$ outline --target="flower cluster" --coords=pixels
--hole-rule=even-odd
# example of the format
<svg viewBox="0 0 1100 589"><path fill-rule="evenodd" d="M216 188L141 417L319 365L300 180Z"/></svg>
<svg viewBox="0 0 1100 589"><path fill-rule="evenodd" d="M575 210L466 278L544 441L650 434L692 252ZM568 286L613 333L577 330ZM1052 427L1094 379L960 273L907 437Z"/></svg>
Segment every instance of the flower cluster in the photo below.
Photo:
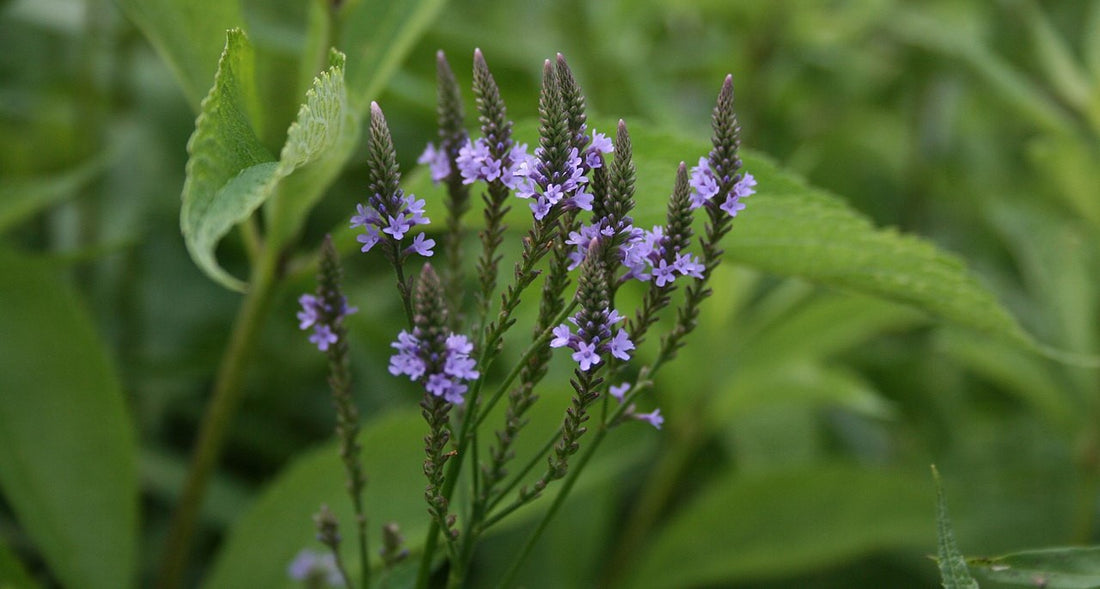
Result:
<svg viewBox="0 0 1100 589"><path fill-rule="evenodd" d="M514 170L516 195L521 198L535 200L529 205L536 220L542 220L548 215L552 207L564 201L568 207L584 210L592 211L593 195L585 190L589 179L586 175L588 171L602 166L602 154L613 152L612 142L604 135L593 131L591 143L585 148L582 159L580 150L576 147L571 148L564 163L564 170L553 170L551 164L544 158L545 150L541 147L535 149L534 157L524 158Z"/></svg>
<svg viewBox="0 0 1100 589"><path fill-rule="evenodd" d="M345 298L341 298L340 308L336 309L326 305L322 297L309 294L303 294L298 298L302 309L297 314L300 329L304 330L312 327L313 331L308 340L317 346L319 350L323 352L328 350L329 346L337 342L338 338L334 326L346 316L356 312L357 308L348 306Z"/></svg>
<svg viewBox="0 0 1100 589"><path fill-rule="evenodd" d="M711 201L718 194L720 180L714 173L707 157L700 157L698 165L692 168L690 183L693 189L691 209L696 209ZM745 203L739 202L741 198L750 196L755 193L756 181L752 174L745 173L736 182L719 207L732 217L745 208Z"/></svg>
<svg viewBox="0 0 1100 589"><path fill-rule="evenodd" d="M399 189L390 198L377 194L370 198L367 205L357 204L357 214L351 218L351 228L362 227L367 231L357 236L357 241L363 244L361 251L366 253L381 240L383 233L389 235L396 241L401 241L415 225L428 224L431 220L424 216L425 201L421 199L417 200L413 194L406 195ZM414 252L425 257L433 256L434 239L427 239L422 232L416 236L411 245L404 249L405 254Z"/></svg>
<svg viewBox="0 0 1100 589"><path fill-rule="evenodd" d="M634 346L625 330L620 328L612 337L612 326L624 318L614 309L605 309L595 314L589 314L582 311L569 318L570 322L577 326L576 334L565 324L559 325L552 330L554 337L550 343L551 348L567 347L573 350L572 359L577 362L581 370L586 372L599 363L602 355L609 354L621 360L629 360Z"/></svg>
<svg viewBox="0 0 1100 589"><path fill-rule="evenodd" d="M635 238L623 246L623 263L628 269L627 276L644 282L652 279L659 288L669 284L678 276L688 276L701 279L704 267L697 257L688 253L682 253L673 248L662 226L654 226L651 231L638 230Z"/></svg>
<svg viewBox="0 0 1100 589"><path fill-rule="evenodd" d="M398 351L390 359L389 372L396 376L404 374L412 380L423 380L426 390L434 396L443 397L448 403L461 404L468 386L463 382L479 378L479 372L474 369L476 362L470 357L473 347L466 336L452 333L446 337L444 350L442 354L431 351L427 343L417 336L420 328L414 328L413 333L403 330L399 333L397 341L390 345Z"/></svg>

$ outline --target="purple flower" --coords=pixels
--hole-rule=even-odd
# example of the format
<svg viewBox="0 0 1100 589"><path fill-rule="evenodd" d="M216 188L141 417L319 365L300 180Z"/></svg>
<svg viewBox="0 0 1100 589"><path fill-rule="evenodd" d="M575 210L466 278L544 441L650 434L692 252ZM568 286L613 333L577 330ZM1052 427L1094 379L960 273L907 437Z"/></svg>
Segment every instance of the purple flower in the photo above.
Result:
<svg viewBox="0 0 1100 589"><path fill-rule="evenodd" d="M312 327L313 332L307 340L317 346L320 351L325 352L333 344L339 339L334 330L334 326L341 322L345 316L357 312L357 308L347 306L346 298L342 300L340 309L328 309L321 297L309 294L304 294L299 297L299 302L302 308L297 314L299 321L299 328L304 330Z"/></svg>
<svg viewBox="0 0 1100 589"><path fill-rule="evenodd" d="M432 143L428 143L423 153L418 159L418 163L429 165L430 173L433 183L438 183L447 179L451 172L451 166L446 152L441 149L436 149Z"/></svg>
<svg viewBox="0 0 1100 589"><path fill-rule="evenodd" d="M732 217L736 216L738 212L745 209L746 205L740 201L740 198L750 196L755 193L756 179L750 174L745 174L735 185L720 208Z"/></svg>
<svg viewBox="0 0 1100 589"><path fill-rule="evenodd" d="M287 568L287 574L292 580L303 581L315 578L324 579L327 584L334 587L343 586L343 577L337 568L334 555L330 553L322 553L307 548L300 550Z"/></svg>
<svg viewBox="0 0 1100 589"><path fill-rule="evenodd" d="M693 190L691 194L691 209L695 209L713 201L719 190L719 180L714 174L706 157L701 157L697 166L693 167L691 173L690 184ZM756 179L750 174L746 173L736 182L719 206L721 210L733 217L740 211L746 206L738 200L743 197L747 197L755 193Z"/></svg>
<svg viewBox="0 0 1100 589"><path fill-rule="evenodd" d="M609 394L621 403L623 401L625 394L631 389L631 383L627 382L623 382L623 383L609 387Z"/></svg>
<svg viewBox="0 0 1100 589"><path fill-rule="evenodd" d="M660 413L660 409L657 409L652 412L644 414L635 414L632 416L636 419L650 423L656 429L660 430L664 420Z"/></svg>
<svg viewBox="0 0 1100 589"><path fill-rule="evenodd" d="M425 204L424 199L416 199L413 194L405 195L399 190L389 198L376 194L370 198L367 205L357 204L357 214L351 218L351 228L363 227L366 232L357 236L357 241L363 244L361 252L367 252L382 239L382 233L390 236L396 241L401 241L414 226L428 224L431 220L424 216ZM412 250L423 255L430 255L421 252L431 250L419 247Z"/></svg>
<svg viewBox="0 0 1100 589"><path fill-rule="evenodd" d="M583 342L578 342L578 349L571 355L572 359L578 362L581 370L587 372L591 367L600 362L601 358L596 352L596 345Z"/></svg>
<svg viewBox="0 0 1100 589"><path fill-rule="evenodd" d="M404 330L398 334L397 341L390 345L398 351L390 359L389 372L395 376L406 375L414 381L423 379L423 383L428 393L440 397L453 404L462 404L463 394L469 389L463 382L479 378L479 372L475 369L476 361L468 356L474 348L466 336L454 334L447 336L442 357L431 352L428 345L415 334L420 328L416 328L412 334Z"/></svg>
<svg viewBox="0 0 1100 589"><path fill-rule="evenodd" d="M611 326L624 319L615 309L602 311L585 319L583 310L568 319L577 327L576 334L565 324L558 325L552 331L554 337L549 344L553 348L567 347L575 351L571 356L578 363L581 370L586 372L601 361L601 355L608 354L622 360L629 360L630 356L629 352L635 348L626 331L621 329L612 337Z"/></svg>
<svg viewBox="0 0 1100 589"><path fill-rule="evenodd" d="M436 242L432 239L426 239L425 234L421 233L416 236L410 246L405 251L406 253L410 253L414 252L425 257L431 257L434 253L432 250Z"/></svg>

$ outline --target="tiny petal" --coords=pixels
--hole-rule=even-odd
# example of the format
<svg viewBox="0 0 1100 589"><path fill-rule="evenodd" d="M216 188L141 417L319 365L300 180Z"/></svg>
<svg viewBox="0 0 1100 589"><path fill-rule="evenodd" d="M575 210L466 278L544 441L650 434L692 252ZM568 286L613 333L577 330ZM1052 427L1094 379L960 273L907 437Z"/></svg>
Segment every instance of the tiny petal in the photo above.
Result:
<svg viewBox="0 0 1100 589"><path fill-rule="evenodd" d="M630 382L625 382L618 385L614 385L609 388L609 394L613 397L622 402L626 393L630 390L631 386Z"/></svg>
<svg viewBox="0 0 1100 589"><path fill-rule="evenodd" d="M324 324L315 324L313 334L309 337L309 341L317 346L320 351L327 351L330 345L336 342L338 338L328 325Z"/></svg>
<svg viewBox="0 0 1100 589"><path fill-rule="evenodd" d="M552 332L555 337L549 344L552 348L564 347L569 345L572 335L568 325L562 324L554 328Z"/></svg>
<svg viewBox="0 0 1100 589"><path fill-rule="evenodd" d="M609 351L613 356L622 360L629 360L631 355L627 352L636 349L625 330L620 329L609 344Z"/></svg>
<svg viewBox="0 0 1100 589"><path fill-rule="evenodd" d="M421 233L416 236L410 246L405 249L406 253L410 253L414 252L425 257L431 257L434 253L432 249L436 243L434 239L426 239L425 234Z"/></svg>
<svg viewBox="0 0 1100 589"><path fill-rule="evenodd" d="M635 414L634 417L639 420L648 422L656 429L660 430L664 420L660 413L660 409L657 409L652 412L644 414Z"/></svg>
<svg viewBox="0 0 1100 589"><path fill-rule="evenodd" d="M593 366L601 361L600 356L595 351L596 345L584 342L578 342L578 350L571 355L572 359L578 363L581 370L587 372Z"/></svg>

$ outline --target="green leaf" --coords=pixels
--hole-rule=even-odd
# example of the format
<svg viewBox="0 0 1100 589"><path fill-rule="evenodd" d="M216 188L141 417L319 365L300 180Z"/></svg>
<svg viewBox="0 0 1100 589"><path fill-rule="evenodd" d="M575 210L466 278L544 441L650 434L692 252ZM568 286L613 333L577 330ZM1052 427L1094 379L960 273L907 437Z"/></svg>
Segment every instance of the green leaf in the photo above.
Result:
<svg viewBox="0 0 1100 589"><path fill-rule="evenodd" d="M209 87L219 61L219 51L227 30L244 26L239 0L118 0L121 7L150 41L157 51L174 72L188 100L197 113L200 101Z"/></svg>
<svg viewBox="0 0 1100 589"><path fill-rule="evenodd" d="M445 4L447 0L349 0L339 13L341 48L350 58L348 73L348 85L358 111L365 112L370 102L380 94L386 83L404 60L415 43L433 21Z"/></svg>
<svg viewBox="0 0 1100 589"><path fill-rule="evenodd" d="M1014 586L1033 587L1042 587L1046 589L1081 589L1100 588L1100 546L1084 547L1053 548L1015 553L993 558L970 559L970 564L981 578Z"/></svg>
<svg viewBox="0 0 1100 589"><path fill-rule="evenodd" d="M263 148L255 132L259 109L255 90L253 49L242 31L229 31L214 86L205 99L188 147L189 155L181 215L181 226L191 257L211 278L231 289L244 290L245 284L220 267L215 256L216 244L234 225L246 219L262 204L279 193L269 217L272 247L278 247L297 231L306 213L342 166L358 137L358 120L349 108L343 80L343 56L334 52L331 67L317 78L288 133L278 163Z"/></svg>
<svg viewBox="0 0 1100 589"><path fill-rule="evenodd" d="M5 543L0 543L0 589L37 589L39 586L31 577L23 565Z"/></svg>
<svg viewBox="0 0 1100 589"><path fill-rule="evenodd" d="M72 289L43 264L0 249L0 386L0 491L56 577L67 587L118 588L133 586L136 569L138 494L134 435L117 377L91 321Z"/></svg>
<svg viewBox="0 0 1100 589"><path fill-rule="evenodd" d="M265 489L259 498L232 528L205 585L209 588L264 587L299 587L285 575L286 566L302 548L320 549L311 518L322 503L327 504L343 524L345 563L354 577L358 572L358 562L354 555L353 516L345 486L345 476L336 444L330 443L302 454ZM425 483L423 472L425 424L418 411L404 410L390 413L364 425L359 439L363 450L363 462L368 481L364 498L373 546L377 546L378 528L388 522L397 522L411 552L417 553L430 524L423 495ZM652 432L640 427L610 435L573 491L575 497L598 485L615 485L623 470L653 451L640 437ZM516 445L517 464L524 462L560 424L561 412L552 408L566 405L568 391L547 391L540 400L544 410L533 412ZM541 513L549 503L548 496L518 510L486 533L493 535ZM550 497L557 489L552 485L545 493ZM491 414L488 424L499 423ZM371 553L376 565L379 559Z"/></svg>
<svg viewBox="0 0 1100 589"><path fill-rule="evenodd" d="M877 550L924 545L933 532L927 509L932 497L926 481L902 472L839 466L820 466L748 476L730 472L711 481L704 492L674 515L649 548L640 554L628 587L664 587L719 586L743 580L794 575L847 561Z"/></svg>
<svg viewBox="0 0 1100 589"><path fill-rule="evenodd" d="M944 589L978 589L978 585L971 575L964 559L957 546L948 513L940 476L938 471L933 464L932 472L937 494L937 512L936 516L938 545L937 554L937 561L943 583Z"/></svg>

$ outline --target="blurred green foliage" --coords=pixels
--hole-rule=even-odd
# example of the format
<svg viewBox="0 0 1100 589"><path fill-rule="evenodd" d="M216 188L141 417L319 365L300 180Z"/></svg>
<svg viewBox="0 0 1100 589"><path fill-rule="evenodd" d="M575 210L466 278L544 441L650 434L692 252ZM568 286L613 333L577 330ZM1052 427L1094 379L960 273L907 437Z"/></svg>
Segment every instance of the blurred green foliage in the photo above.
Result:
<svg viewBox="0 0 1100 589"><path fill-rule="evenodd" d="M626 430L544 539L521 580L526 586L925 587L936 585L935 496L926 465L939 464L962 553L991 554L1065 544L1095 544L1100 478L1100 371L1047 359L1010 342L934 321L909 307L856 293L842 280L825 286L731 264L715 276L716 293L681 359L659 377L652 395L669 419L663 432ZM1100 2L851 0L798 2L700 0L532 1L457 0L442 7L422 37L402 35L383 18L355 46L405 44L408 59L368 63L348 51L349 79L384 105L405 171L435 133L434 51L446 50L464 88L473 47L483 49L515 119L532 116L541 60L559 51L567 56L596 116L625 118L630 126L697 139L705 138L714 95L725 73L733 73L745 145L838 195L877 224L920 235L962 258L1035 339L1058 350L1100 355ZM13 331L0 332L5 400L76 387L109 400L49 419L31 406L5 403L0 441L33 419L51 422L37 451L0 442L0 454L34 462L57 441L92 443L110 457L103 469L71 483L61 474L43 475L42 488L110 480L124 521L136 493L142 504L140 530L113 528L100 548L120 547L107 561L124 567L136 549L137 571L100 572L106 584L151 580L200 416L240 298L207 279L189 258L178 226L187 141L225 38L209 13L194 19L203 59L186 65L163 60L165 45L191 43L150 34L138 8L172 3L103 0L9 0L0 9L0 326L18 325L38 347L26 348ZM337 488L335 453L311 448L328 440L333 422L322 364L292 320L296 294L313 288L309 273L301 270L279 291L245 381L246 395L201 514L200 550L187 579L229 586L251 565L282 572L286 554L248 553L249 541L277 529L304 544L312 534L308 514L281 509ZM369 440L419 439L409 414L417 393L385 372L389 341L400 328L399 302L379 258L347 257L348 296L364 310L350 319L356 388ZM294 71L295 89L261 88L276 115L262 138L275 154L323 54L310 54L305 3L245 1L236 15L268 57L259 72ZM79 585L84 571L57 568L65 547L35 532L60 522L95 528L98 515L22 511L35 487L13 492L9 483L0 497L0 586ZM302 229L303 253L327 231L343 226L364 185L362 145ZM498 580L529 517L489 538L477 558L473 586ZM248 275L246 243L232 232L218 249L218 260L236 276ZM399 514L423 513L418 497L386 497L386 472L371 471L370 487ZM55 381L24 381L31 359L50 353ZM29 302L20 287L34 279L57 296ZM271 522L272 512L301 520Z"/></svg>

